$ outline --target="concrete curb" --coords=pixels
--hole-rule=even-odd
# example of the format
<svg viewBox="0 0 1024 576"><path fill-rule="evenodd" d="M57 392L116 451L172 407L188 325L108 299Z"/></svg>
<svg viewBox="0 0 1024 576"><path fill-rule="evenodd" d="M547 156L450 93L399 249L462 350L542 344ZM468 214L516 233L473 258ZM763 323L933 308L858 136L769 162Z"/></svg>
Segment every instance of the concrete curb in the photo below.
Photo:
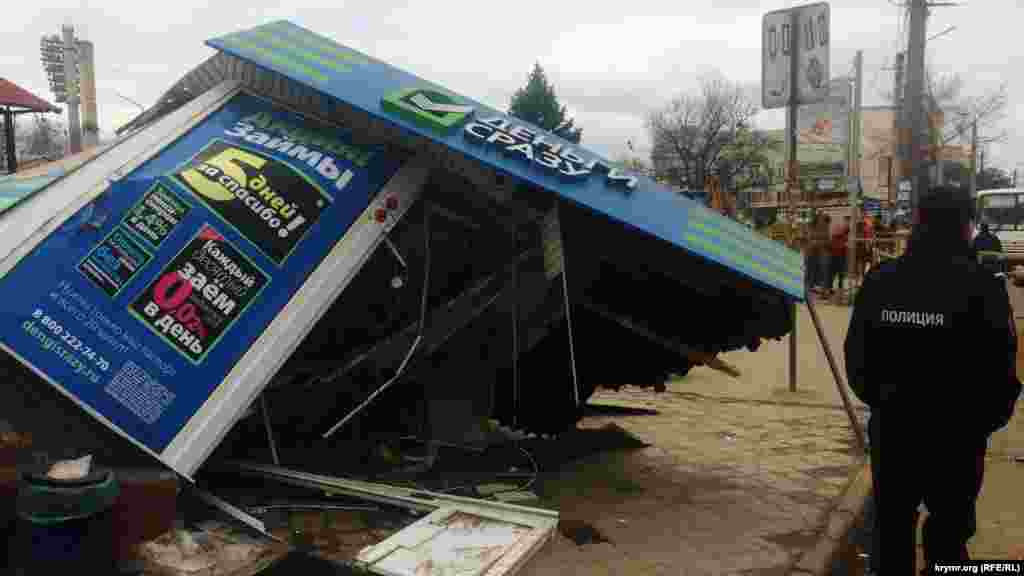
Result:
<svg viewBox="0 0 1024 576"><path fill-rule="evenodd" d="M858 519L862 518L867 498L871 495L872 483L870 463L865 459L853 475L843 492L835 501L827 516L827 522L816 544L798 558L791 571L792 575L807 576L805 575L826 576L830 573L833 563L846 544L847 536L854 527Z"/></svg>

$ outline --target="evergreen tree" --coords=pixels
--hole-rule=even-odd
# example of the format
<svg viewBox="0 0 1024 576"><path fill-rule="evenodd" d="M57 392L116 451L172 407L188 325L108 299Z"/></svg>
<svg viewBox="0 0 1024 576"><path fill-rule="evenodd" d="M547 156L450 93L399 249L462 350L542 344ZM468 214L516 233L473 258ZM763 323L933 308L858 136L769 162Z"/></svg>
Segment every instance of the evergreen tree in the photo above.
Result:
<svg viewBox="0 0 1024 576"><path fill-rule="evenodd" d="M534 67L529 76L526 86L517 90L511 100L509 111L510 115L538 126L576 144L580 142L582 135L582 128L574 127L574 120L567 116L567 110L565 106L560 104L555 94L554 87L548 80L542 68L538 62Z"/></svg>

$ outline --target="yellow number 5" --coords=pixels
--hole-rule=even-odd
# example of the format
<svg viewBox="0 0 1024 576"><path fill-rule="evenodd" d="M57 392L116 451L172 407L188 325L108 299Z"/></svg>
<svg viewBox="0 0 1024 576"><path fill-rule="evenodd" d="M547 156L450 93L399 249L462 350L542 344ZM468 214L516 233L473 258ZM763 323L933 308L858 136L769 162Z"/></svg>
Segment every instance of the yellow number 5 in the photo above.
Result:
<svg viewBox="0 0 1024 576"><path fill-rule="evenodd" d="M248 182L242 167L244 165L259 169L266 163L265 159L237 148L228 148L203 163L218 169L237 183L240 187L245 188ZM235 197L233 191L217 181L213 181L203 174L196 168L189 168L181 173L181 178L185 180L195 191L212 200L219 201L228 201Z"/></svg>

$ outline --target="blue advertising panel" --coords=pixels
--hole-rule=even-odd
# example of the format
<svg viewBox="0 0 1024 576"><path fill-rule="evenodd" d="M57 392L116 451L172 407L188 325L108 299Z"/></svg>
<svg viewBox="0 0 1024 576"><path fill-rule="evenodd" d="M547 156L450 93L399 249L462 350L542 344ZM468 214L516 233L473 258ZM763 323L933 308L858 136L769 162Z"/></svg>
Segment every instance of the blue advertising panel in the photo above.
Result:
<svg viewBox="0 0 1024 576"><path fill-rule="evenodd" d="M239 93L177 140L105 190L41 242L0 280L0 311L8 325L0 333L2 345L146 448L160 454L196 413L397 170L403 161L379 150L356 146L333 129L246 93Z"/></svg>
<svg viewBox="0 0 1024 576"><path fill-rule="evenodd" d="M797 253L643 176L627 173L598 156L551 133L313 33L285 20L207 41L208 45L312 88L354 108L460 152L484 164L559 195L637 230L655 236L799 300L803 299L803 260Z"/></svg>

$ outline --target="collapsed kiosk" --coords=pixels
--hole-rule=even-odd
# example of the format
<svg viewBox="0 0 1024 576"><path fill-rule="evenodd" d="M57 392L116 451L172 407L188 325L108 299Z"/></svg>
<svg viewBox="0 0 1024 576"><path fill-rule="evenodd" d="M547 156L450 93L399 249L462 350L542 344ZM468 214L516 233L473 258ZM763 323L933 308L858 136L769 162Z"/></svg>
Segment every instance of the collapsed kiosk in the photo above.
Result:
<svg viewBox="0 0 1024 576"><path fill-rule="evenodd" d="M715 355L785 335L793 327L792 302L802 300L802 267L798 254L641 176L625 172L552 134L284 21L209 41L218 52L172 87L156 106L132 122L124 139L15 206L0 221L0 304L8 322L0 346L92 416L188 479L200 468L233 428L240 441L272 428L279 449L295 454L309 446L336 450L370 437L413 434L436 441L479 442L487 417L530 432L558 433L574 426L595 386L658 385L700 363L728 371ZM265 418L242 419L264 394Z"/></svg>

